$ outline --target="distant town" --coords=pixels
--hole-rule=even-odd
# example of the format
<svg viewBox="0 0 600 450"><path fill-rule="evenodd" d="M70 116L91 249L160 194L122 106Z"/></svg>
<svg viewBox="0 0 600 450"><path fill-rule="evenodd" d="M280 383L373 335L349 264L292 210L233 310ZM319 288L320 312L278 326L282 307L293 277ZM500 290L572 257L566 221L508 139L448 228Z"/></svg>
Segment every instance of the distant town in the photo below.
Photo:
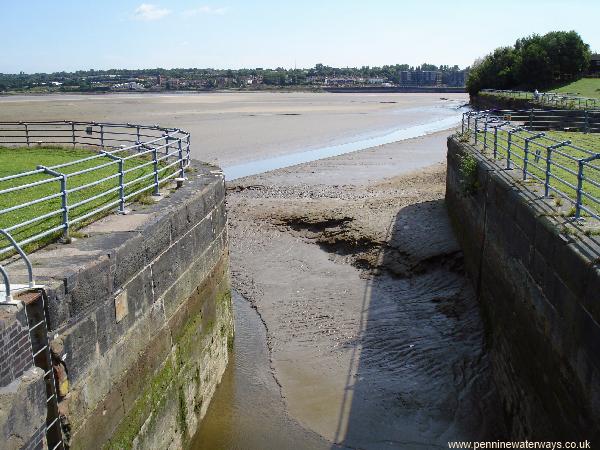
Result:
<svg viewBox="0 0 600 450"><path fill-rule="evenodd" d="M468 70L453 66L425 64L416 67L402 64L379 67L337 68L317 64L313 69L265 69L261 68L232 70L220 69L148 69L132 70L120 69L28 74L22 72L18 74L0 74L0 92L42 93L61 92L158 91L173 90L196 91L223 89L253 90L287 88L312 89L378 87L438 87L461 88L465 86Z"/></svg>

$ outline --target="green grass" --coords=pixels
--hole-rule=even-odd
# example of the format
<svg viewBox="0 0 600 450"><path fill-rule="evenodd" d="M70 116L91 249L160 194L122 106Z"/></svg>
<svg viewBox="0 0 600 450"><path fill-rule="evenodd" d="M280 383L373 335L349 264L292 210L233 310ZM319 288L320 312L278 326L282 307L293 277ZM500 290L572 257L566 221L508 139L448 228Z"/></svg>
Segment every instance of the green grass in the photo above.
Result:
<svg viewBox="0 0 600 450"><path fill-rule="evenodd" d="M576 94L580 96L591 98L600 98L600 78L583 78L581 79L566 85L553 90L550 92L565 93L569 93Z"/></svg>
<svg viewBox="0 0 600 450"><path fill-rule="evenodd" d="M600 135L571 132L549 131L545 133L547 137L540 138L533 141L541 145L529 144L528 171L541 180L545 180L546 160L548 152L547 147L556 143L547 138L550 138L562 141L571 140L572 144L593 152L600 152ZM577 179L578 163L565 155L578 159L590 156L584 152L570 147L562 147L552 152L552 162L556 164L552 166L551 172L554 176L550 178L550 186L560 190L572 199L576 200L576 190L566 183L577 186ZM522 170L524 156L525 138L532 134L514 133L511 139L511 159L518 168L515 170ZM592 184L589 180L600 184L600 170L588 169L584 173L583 191L596 198L600 198L600 189ZM504 131L498 131L498 148L497 153L499 158L506 159L507 153L508 133ZM593 210L596 214L600 214L600 206L595 202L584 197L583 204ZM488 133L487 143L489 152L493 150L493 133ZM600 159L593 163L594 167L600 169ZM483 131L478 138L479 143L483 145ZM536 151L539 151L539 159L536 163ZM557 197L559 196L551 190L550 193ZM569 211L570 216L573 211Z"/></svg>
<svg viewBox="0 0 600 450"><path fill-rule="evenodd" d="M51 147L0 148L0 178L10 175L36 169L37 165L52 166L96 155L93 151L81 149L70 149ZM0 215L0 230L61 208L61 197L44 201L35 205ZM0 195L0 210L19 204L60 192L60 181L50 183ZM58 213L50 217L16 229L11 233L17 241L21 241L40 232L54 228L62 223L62 214ZM118 167L116 163L91 172L67 178L67 188L72 189L114 174L118 173ZM68 203L72 205L80 201L91 198L111 188L118 186L118 176L111 179L69 194ZM116 191L68 211L70 220L80 217L103 205L107 205L120 197L117 189ZM0 190L54 177L46 174L37 174L31 176L0 182ZM57 170L67 174L73 173L87 168L96 167L109 162L108 158L104 157L77 164ZM151 164L134 170L126 175L125 182L131 181L143 175L152 173L153 168ZM124 170L134 168L148 162L150 158L143 155L125 161ZM73 225L73 229L77 229L117 209L118 205ZM59 232L26 246L26 251L30 251L58 237L63 233ZM126 188L126 195L152 183L152 176L140 182ZM8 244L5 238L0 238L0 249Z"/></svg>
<svg viewBox="0 0 600 450"><path fill-rule="evenodd" d="M557 140L564 141L568 140L572 141L572 144L596 153L600 153L600 133L590 133L574 132L552 131L546 131L545 134Z"/></svg>
<svg viewBox="0 0 600 450"><path fill-rule="evenodd" d="M548 92L571 94L578 97L594 99L600 99L600 78L584 78L549 91ZM590 101L586 102L582 100L558 98L554 100L548 100L544 105L560 109L564 108L569 109L590 109L597 108L598 102L596 102L596 106ZM499 98L510 99L533 100L534 95L533 91L516 91L514 92L501 92L497 93L485 92L480 92L479 95L486 96L494 96Z"/></svg>

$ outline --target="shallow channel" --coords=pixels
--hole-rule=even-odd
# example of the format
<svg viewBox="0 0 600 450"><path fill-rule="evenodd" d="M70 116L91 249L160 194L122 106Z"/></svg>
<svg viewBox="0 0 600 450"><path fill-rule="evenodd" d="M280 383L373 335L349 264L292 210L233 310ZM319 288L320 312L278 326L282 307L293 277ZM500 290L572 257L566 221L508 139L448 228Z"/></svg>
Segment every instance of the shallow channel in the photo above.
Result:
<svg viewBox="0 0 600 450"><path fill-rule="evenodd" d="M292 449L323 450L331 448L331 444L316 434L303 428L287 415L277 384L270 370L269 353L266 342L266 331L258 314L242 296L233 291L233 300L236 332L233 351L230 355L230 361L221 383L218 387L191 446L192 450L275 449Z"/></svg>
<svg viewBox="0 0 600 450"><path fill-rule="evenodd" d="M278 169L353 152L422 136L451 128L460 122L464 109L453 106L429 108L435 119L422 124L405 127L390 129L378 135L366 134L356 136L352 141L293 153L260 160L256 160L236 165L223 167L225 178L229 181Z"/></svg>

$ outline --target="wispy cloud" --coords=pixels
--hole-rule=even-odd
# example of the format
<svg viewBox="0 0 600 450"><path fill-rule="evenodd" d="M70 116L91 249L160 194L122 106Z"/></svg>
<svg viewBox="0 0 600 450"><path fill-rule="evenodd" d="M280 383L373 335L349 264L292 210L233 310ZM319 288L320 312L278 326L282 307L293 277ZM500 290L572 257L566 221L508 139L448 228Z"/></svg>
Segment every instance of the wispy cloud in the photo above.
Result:
<svg viewBox="0 0 600 450"><path fill-rule="evenodd" d="M200 6L196 8L190 9L183 12L184 16L188 17L192 17L200 15L225 15L228 11L228 7L215 7L204 5L206 6Z"/></svg>
<svg viewBox="0 0 600 450"><path fill-rule="evenodd" d="M152 21L161 19L171 13L171 11L165 8L162 8L156 5L144 3L141 3L135 10L133 16L134 19L144 21Z"/></svg>

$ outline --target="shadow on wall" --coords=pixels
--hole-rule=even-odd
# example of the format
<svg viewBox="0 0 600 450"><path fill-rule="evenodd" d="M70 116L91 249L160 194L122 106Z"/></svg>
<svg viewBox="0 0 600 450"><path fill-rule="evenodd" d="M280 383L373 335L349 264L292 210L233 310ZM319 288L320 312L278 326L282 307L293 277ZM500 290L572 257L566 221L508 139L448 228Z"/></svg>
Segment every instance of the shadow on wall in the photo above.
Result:
<svg viewBox="0 0 600 450"><path fill-rule="evenodd" d="M488 359L484 344L484 331L473 289L464 273L462 254L453 235L443 199L407 206L399 212L390 227L387 244L380 252L377 274L371 278L364 293L360 338L354 347L353 365L349 368L344 399L335 441L347 447L359 448L447 448L447 442L457 440L496 440L506 436L500 403L492 381Z"/></svg>

